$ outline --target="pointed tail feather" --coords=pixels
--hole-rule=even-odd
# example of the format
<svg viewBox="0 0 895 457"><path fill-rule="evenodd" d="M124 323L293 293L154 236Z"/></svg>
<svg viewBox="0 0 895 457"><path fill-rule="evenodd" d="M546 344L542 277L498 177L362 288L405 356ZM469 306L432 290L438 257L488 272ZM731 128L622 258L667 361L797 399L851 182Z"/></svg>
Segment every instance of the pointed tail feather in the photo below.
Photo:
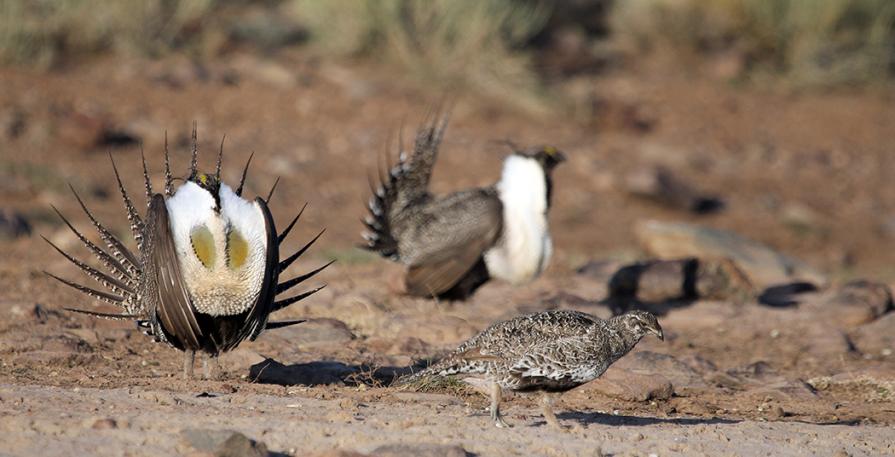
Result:
<svg viewBox="0 0 895 457"><path fill-rule="evenodd" d="M77 237L83 245L87 247L102 264L116 275L120 279L126 281L133 281L133 277L130 275L129 270L111 255L106 252L90 241L69 222L56 207L51 205L52 208L68 227Z"/></svg>
<svg viewBox="0 0 895 457"><path fill-rule="evenodd" d="M128 284L110 276L78 260L64 251L49 240L41 235L44 240L65 258L78 267L86 274L90 277L115 293L124 296L129 299L135 297L135 292L132 284Z"/></svg>
<svg viewBox="0 0 895 457"><path fill-rule="evenodd" d="M89 210L86 205L71 185L71 190L82 209L88 217L103 240L111 253L120 263L128 269L128 273L132 276L138 276L141 270L140 263L132 252L115 236L103 225L99 222Z"/></svg>
<svg viewBox="0 0 895 457"><path fill-rule="evenodd" d="M109 156L117 182L118 188L124 203L126 209L128 221L129 221L132 234L138 245L142 245L143 222L129 197L121 180L118 169L110 152Z"/></svg>
<svg viewBox="0 0 895 457"><path fill-rule="evenodd" d="M129 314L124 314L106 313L96 312L84 310L73 308L62 308L67 311L76 313L85 314L93 317L114 320L134 320L139 318L140 316Z"/></svg>
<svg viewBox="0 0 895 457"><path fill-rule="evenodd" d="M277 285L276 294L280 294L287 291L296 285L314 276L329 266L333 264L336 260L334 259L320 267L305 274L296 277L287 281L285 281Z"/></svg>
<svg viewBox="0 0 895 457"><path fill-rule="evenodd" d="M44 273L66 285L75 289L87 295L104 302L118 306L123 306L124 297L106 292L96 290L80 284L72 282L47 272Z"/></svg>
<svg viewBox="0 0 895 457"><path fill-rule="evenodd" d="M317 235L296 252L283 261L279 265L279 269L281 272L286 270L290 265L313 245L322 235L326 229L322 229Z"/></svg>
<svg viewBox="0 0 895 457"><path fill-rule="evenodd" d="M277 311L286 307L294 303L306 298L311 295L321 290L326 287L326 283L316 288L298 295L282 300L275 302L271 310L271 313Z"/></svg>
<svg viewBox="0 0 895 457"><path fill-rule="evenodd" d="M306 319L301 319L297 320L293 320L273 322L267 322L266 327L265 325L265 330L270 330L282 328L303 323L307 321Z"/></svg>

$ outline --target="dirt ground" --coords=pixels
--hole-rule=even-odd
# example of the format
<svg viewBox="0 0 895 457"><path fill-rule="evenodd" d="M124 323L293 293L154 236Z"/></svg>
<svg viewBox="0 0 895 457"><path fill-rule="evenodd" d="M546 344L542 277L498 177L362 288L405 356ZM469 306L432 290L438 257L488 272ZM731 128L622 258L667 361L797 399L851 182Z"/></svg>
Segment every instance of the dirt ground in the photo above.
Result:
<svg viewBox="0 0 895 457"><path fill-rule="evenodd" d="M834 300L841 284L860 278L887 286L895 282L891 259L895 228L894 150L895 93L888 89L818 93L780 93L634 68L582 82L591 115L536 118L509 111L487 100L457 95L433 183L439 192L495 182L505 150L498 140L556 144L571 160L557 169L550 221L556 253L545 276L520 288L492 281L466 303L433 302L394 294L401 269L356 249L368 191L367 176L402 127L406 138L440 96L407 89L395 75L361 65L340 65L295 54L270 62L241 55L200 67L174 58L158 62L106 60L50 74L0 68L0 208L22 215L34 227L31 236L0 239L0 455L168 455L192 452L184 437L196 429L233 429L285 455L336 455L337 450L370 453L387 444L452 444L474 455L895 455L895 358L892 345L895 325L890 303L865 305ZM337 258L312 285L327 283L323 291L281 312L282 318L315 317L309 324L271 332L223 357L211 380L180 380L181 353L151 342L129 323L101 321L63 311L63 306L111 311L48 279L42 271L79 279L76 269L39 238L41 234L65 249L88 255L51 211L52 204L88 233L89 222L66 187L70 182L102 220L123 235L128 231L106 152L111 151L132 193L140 194L139 147L128 138L142 139L155 184L161 185L162 149L166 130L176 167L187 168L189 128L194 119L199 125L201 163L210 168L222 137L226 134L224 179L236 181L249 154L255 152L246 193L265 195L277 176L282 178L270 206L281 226L306 202L310 204L287 246L290 253L325 227L326 234L292 269L295 275ZM507 406L509 430L496 430L482 411L485 399L456 389L419 393L386 387L391 375L454 346L496 320L547 308L573 308L608 317L606 274L579 274L576 269L592 260L613 265L646 257L632 227L646 219L688 222L737 232L807 262L829 278L829 285L789 306L766 306L751 300L698 300L661 308L666 342L646 339L601 380L564 394L559 419L575 427L568 434L545 427L534 398L515 396ZM639 199L625 192L625 175L656 164L665 167L686 182L725 201L722 211L699 216Z"/></svg>

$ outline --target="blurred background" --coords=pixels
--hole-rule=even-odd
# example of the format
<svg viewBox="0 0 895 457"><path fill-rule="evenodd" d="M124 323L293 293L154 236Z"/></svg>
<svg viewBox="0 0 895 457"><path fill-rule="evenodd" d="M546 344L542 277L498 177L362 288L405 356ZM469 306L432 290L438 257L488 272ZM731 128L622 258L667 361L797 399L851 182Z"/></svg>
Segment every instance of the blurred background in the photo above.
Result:
<svg viewBox="0 0 895 457"><path fill-rule="evenodd" d="M501 141L554 144L568 153L571 162L558 169L551 221L558 254L551 274L561 275L595 258L630 260L658 254L645 221L654 219L728 230L800 259L824 277L895 279L890 252L895 236L895 188L889 175L895 164L892 137L895 127L895 3L887 0L378 0L156 0L111 2L98 0L0 0L0 233L6 245L35 258L52 255L49 248L30 248L38 232L65 246L74 242L49 207L75 208L66 183L78 189L117 232L127 233L106 153L112 152L133 193L139 192L139 153L142 144L158 184L166 134L176 164L186 169L190 121L198 121L202 162L209 168L225 134L225 179L235 181L248 154L256 152L249 188L263 196L278 175L282 179L272 205L281 225L307 200L304 236L329 228L315 255L340 259L346 265L374 260L354 247L359 241L368 174L384 154L396 155L399 136L408 141L431 107L446 102L453 106L452 121L435 174L435 189L445 191L496 182L506 150ZM15 279L19 265L5 265L6 280Z"/></svg>

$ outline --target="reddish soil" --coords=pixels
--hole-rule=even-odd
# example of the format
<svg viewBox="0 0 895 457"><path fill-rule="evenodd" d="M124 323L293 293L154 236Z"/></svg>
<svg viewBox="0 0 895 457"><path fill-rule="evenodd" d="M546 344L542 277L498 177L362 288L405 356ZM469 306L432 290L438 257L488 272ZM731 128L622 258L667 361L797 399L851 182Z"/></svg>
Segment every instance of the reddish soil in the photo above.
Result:
<svg viewBox="0 0 895 457"><path fill-rule="evenodd" d="M895 234L895 190L888 173L895 168L891 137L895 121L895 93L888 89L822 93L779 93L633 68L587 81L596 109L593 117L530 117L473 96L457 96L433 182L439 192L495 182L505 150L496 140L557 144L571 159L556 170L554 203L550 216L556 254L545 276L520 288L490 282L469 303L440 303L393 294L400 268L356 250L368 191L367 176L404 126L405 140L441 95L412 90L383 70L360 65L340 65L295 54L264 63L241 57L209 64L201 73L176 58L158 62L104 60L51 74L0 68L0 207L23 214L35 228L32 236L0 241L0 455L168 455L179 450L178 433L185 428L232 428L267 444L271 450L297 455L339 448L367 452L382 444L401 442L453 443L479 455L702 454L880 455L895 452L895 355L860 352L850 339L861 327L823 319L825 291L805 296L797 307L773 308L754 303L700 301L670 309L661 319L668 341L644 340L637 350L671 355L691 368L700 381L688 389L678 383L672 397L641 400L612 397L603 383L565 394L560 419L577 425L570 436L544 427L533 399L522 396L509 401L510 431L496 431L479 411L485 400L462 392L411 394L383 386L383 378L362 373L335 384L292 386L252 381L249 368L267 357L298 370L313 370L311 362L330 361L343 370L407 366L448 349L498 319L551 306L567 306L606 316L606 306L567 299L570 295L598 301L606 295L606 282L575 274L576 268L593 259L631 260L644 257L631 227L643 219L678 220L731 230L804 260L830 276L834 287L852 278L895 283L891 255ZM303 340L301 327L270 333L224 357L216 380L180 380L181 354L151 342L129 323L99 321L62 311L63 306L109 311L46 277L42 270L77 279L77 272L37 235L88 256L49 208L54 204L85 232L90 225L66 187L70 182L102 220L123 235L128 231L106 152L110 149L132 193L140 194L139 146L97 146L102 124L142 139L155 184L160 185L165 130L176 166L186 169L190 124L199 123L201 163L210 168L222 136L226 135L224 179L235 181L251 151L255 151L247 193L265 195L277 176L281 179L270 206L281 226L306 202L310 203L288 247L294 250L324 227L327 232L293 270L306 271L333 257L340 260L319 277L329 287L283 312L283 317L332 318L344 322L354 339L328 327ZM646 202L624 193L624 177L635 169L661 163L693 186L723 198L726 207L715 215L698 216ZM870 373L883 383L822 384L820 379L851 373ZM263 65L276 65L297 76L284 81ZM116 427L97 430L96 419L114 418Z"/></svg>

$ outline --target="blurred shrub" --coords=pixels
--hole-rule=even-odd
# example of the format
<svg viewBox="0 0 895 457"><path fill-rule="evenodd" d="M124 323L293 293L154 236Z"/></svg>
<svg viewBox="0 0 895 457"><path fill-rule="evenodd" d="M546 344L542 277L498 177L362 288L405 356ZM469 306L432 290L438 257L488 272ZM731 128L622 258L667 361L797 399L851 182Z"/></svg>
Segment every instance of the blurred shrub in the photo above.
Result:
<svg viewBox="0 0 895 457"><path fill-rule="evenodd" d="M530 54L524 49L529 40L543 29L551 12L546 2L519 0L293 0L296 16L309 30L311 40L328 52L341 55L369 57L391 61L402 72L427 84L434 84L443 89L459 86L504 99L522 107L537 111L545 108L540 81L532 66Z"/></svg>
<svg viewBox="0 0 895 457"><path fill-rule="evenodd" d="M744 69L753 75L764 72L784 75L799 84L828 84L871 81L890 75L895 54L895 0L623 0L616 2L610 15L611 32L618 41L635 45L638 50L666 47L704 57L707 53L738 52L744 60Z"/></svg>
<svg viewBox="0 0 895 457"><path fill-rule="evenodd" d="M107 50L123 52L135 52L153 55L188 42L199 32L201 22L217 0L0 0L0 60L9 63L35 63L42 66L49 66L64 58Z"/></svg>

